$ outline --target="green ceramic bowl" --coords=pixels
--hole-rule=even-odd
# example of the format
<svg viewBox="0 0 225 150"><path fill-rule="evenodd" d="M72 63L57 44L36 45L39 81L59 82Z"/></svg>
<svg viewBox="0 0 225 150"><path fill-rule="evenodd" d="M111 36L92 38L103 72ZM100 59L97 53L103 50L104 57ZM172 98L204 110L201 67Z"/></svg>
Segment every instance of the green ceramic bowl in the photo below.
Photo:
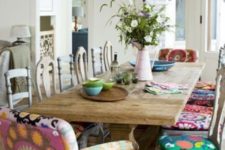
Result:
<svg viewBox="0 0 225 150"><path fill-rule="evenodd" d="M92 78L88 80L82 84L84 88L85 87L102 87L103 85L103 80L101 79L96 78Z"/></svg>
<svg viewBox="0 0 225 150"><path fill-rule="evenodd" d="M106 82L104 83L103 84L103 90L108 90L112 88L115 83L113 82Z"/></svg>

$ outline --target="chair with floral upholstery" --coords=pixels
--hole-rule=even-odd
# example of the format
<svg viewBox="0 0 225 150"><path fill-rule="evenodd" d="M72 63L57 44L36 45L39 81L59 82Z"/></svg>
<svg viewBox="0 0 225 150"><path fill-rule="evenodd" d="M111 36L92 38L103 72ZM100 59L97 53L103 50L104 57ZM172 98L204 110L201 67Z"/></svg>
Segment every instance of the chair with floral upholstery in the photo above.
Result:
<svg viewBox="0 0 225 150"><path fill-rule="evenodd" d="M222 68L218 70L216 84L216 97L215 101L213 115L210 126L208 134L208 138L202 137L204 136L188 135L165 135L160 137L159 142L160 146L162 150L171 150L186 149L193 150L197 149L202 150L225 150L224 142L225 136L225 110L224 112L225 107L224 103L225 103L224 99L225 91L225 85L224 87L225 81L225 67L223 66Z"/></svg>
<svg viewBox="0 0 225 150"><path fill-rule="evenodd" d="M6 108L0 108L0 149L3 150L78 150L78 147L75 135L73 129L70 124L63 120L58 118L51 117L47 117L36 114L31 114L24 112L20 112ZM127 141L120 141L116 142L107 143L83 149L86 150L94 150L98 149L105 150L134 150L131 142Z"/></svg>

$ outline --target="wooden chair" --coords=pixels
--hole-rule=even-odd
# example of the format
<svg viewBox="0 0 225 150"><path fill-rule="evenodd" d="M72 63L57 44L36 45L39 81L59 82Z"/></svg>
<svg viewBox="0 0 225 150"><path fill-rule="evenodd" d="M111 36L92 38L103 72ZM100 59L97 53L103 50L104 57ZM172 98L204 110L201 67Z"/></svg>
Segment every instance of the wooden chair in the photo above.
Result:
<svg viewBox="0 0 225 150"><path fill-rule="evenodd" d="M75 72L77 79L77 81L79 84L88 79L87 68L88 70L87 55L86 51L83 47L79 47L76 53L75 58Z"/></svg>
<svg viewBox="0 0 225 150"><path fill-rule="evenodd" d="M73 129L69 123L61 119L53 117L48 117L37 114L30 114L26 112L21 112L13 110L6 108L0 108L0 115L5 117L0 117L0 131L1 135L0 142L0 150L12 150L16 149L43 150L79 150L75 134ZM134 150L131 141L119 141L107 143L99 145L95 145L95 146L82 149L80 150L87 150L106 149L111 150L109 149L118 150Z"/></svg>
<svg viewBox="0 0 225 150"><path fill-rule="evenodd" d="M105 69L104 67L105 71L106 71L110 70L110 66L113 60L113 50L112 43L110 41L106 41L106 42L103 49L103 57L104 63Z"/></svg>
<svg viewBox="0 0 225 150"><path fill-rule="evenodd" d="M30 69L28 68L20 68L16 69L13 69L9 70L5 73L6 89L7 87L8 102L9 108L14 109L21 110L31 106L32 104L32 93L31 76ZM12 84L13 79L19 78L21 77L25 77L26 79L27 91L19 91L17 92L17 90L13 89ZM27 98L28 102L27 105L22 105L16 106L22 99ZM16 91L17 93L13 93L13 91Z"/></svg>
<svg viewBox="0 0 225 150"><path fill-rule="evenodd" d="M225 150L224 144L225 134L224 135L225 129L225 110L224 112L225 107L224 103L225 103L224 99L225 99L225 70L225 65L223 62L221 69L219 69L217 73L216 86L216 97L215 101L213 114L209 130L208 137L209 138L205 138L201 136L191 135L181 135L179 136L175 135L171 136L167 135L160 137L159 142L161 149L165 150L173 148L176 149L200 149L217 150L215 149L221 150Z"/></svg>
<svg viewBox="0 0 225 150"><path fill-rule="evenodd" d="M93 75L94 77L99 74L102 74L103 72L103 62L102 51L102 47L97 47L99 48L92 48L91 51L92 65Z"/></svg>
<svg viewBox="0 0 225 150"><path fill-rule="evenodd" d="M74 87L75 83L74 77L74 73L73 60L74 56L71 54L72 55L59 57L57 59L58 64L58 68L59 82L60 92L62 92L70 88Z"/></svg>
<svg viewBox="0 0 225 150"><path fill-rule="evenodd" d="M55 63L53 59L49 56L43 56L37 64L36 71L36 84L39 100L43 100L43 98L42 94L45 94L46 97L50 97L52 95L56 93L56 88L55 71Z"/></svg>

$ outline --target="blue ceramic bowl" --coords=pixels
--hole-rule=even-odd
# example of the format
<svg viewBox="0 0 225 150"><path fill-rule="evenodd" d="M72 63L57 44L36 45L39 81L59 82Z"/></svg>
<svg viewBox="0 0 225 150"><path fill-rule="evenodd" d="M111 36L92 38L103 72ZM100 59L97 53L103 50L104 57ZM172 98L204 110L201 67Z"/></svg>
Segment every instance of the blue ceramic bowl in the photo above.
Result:
<svg viewBox="0 0 225 150"><path fill-rule="evenodd" d="M153 71L155 72L166 71L168 70L175 65L175 62L173 61L168 61L160 60L156 60L155 62L154 60L154 64L152 70ZM132 66L135 66L136 62L136 61L133 60L129 62ZM151 61L151 65L153 62L153 61Z"/></svg>
<svg viewBox="0 0 225 150"><path fill-rule="evenodd" d="M94 96L98 95L101 91L103 87L101 86L97 86L99 87L83 87L84 90L86 94L90 96Z"/></svg>

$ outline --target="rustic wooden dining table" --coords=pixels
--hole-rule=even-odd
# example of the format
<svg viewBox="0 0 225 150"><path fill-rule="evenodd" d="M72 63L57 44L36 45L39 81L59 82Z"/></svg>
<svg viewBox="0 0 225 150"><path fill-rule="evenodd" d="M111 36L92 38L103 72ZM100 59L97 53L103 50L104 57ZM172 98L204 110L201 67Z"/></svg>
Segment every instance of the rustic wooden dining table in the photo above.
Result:
<svg viewBox="0 0 225 150"><path fill-rule="evenodd" d="M153 72L153 79L155 82L166 83L173 83L186 86L186 89L180 94L172 94L154 95L147 93L143 91L146 82L139 82L136 84L131 84L127 86L123 86L129 93L125 100L118 101L112 102L101 102L89 100L82 97L79 93L81 86L82 85L78 85L73 89L69 91L58 94L44 100L31 106L27 111L32 113L36 113L44 115L57 117L62 118L68 121L97 122L119 124L129 124L131 128L130 136L130 140L132 140L137 147L133 134L136 125L172 125L176 122L190 95L204 68L204 63L176 63L172 68L167 71L163 72ZM122 66L122 70L131 70L132 68L128 63ZM101 76L101 77L105 79L109 78L110 73L108 72Z"/></svg>

